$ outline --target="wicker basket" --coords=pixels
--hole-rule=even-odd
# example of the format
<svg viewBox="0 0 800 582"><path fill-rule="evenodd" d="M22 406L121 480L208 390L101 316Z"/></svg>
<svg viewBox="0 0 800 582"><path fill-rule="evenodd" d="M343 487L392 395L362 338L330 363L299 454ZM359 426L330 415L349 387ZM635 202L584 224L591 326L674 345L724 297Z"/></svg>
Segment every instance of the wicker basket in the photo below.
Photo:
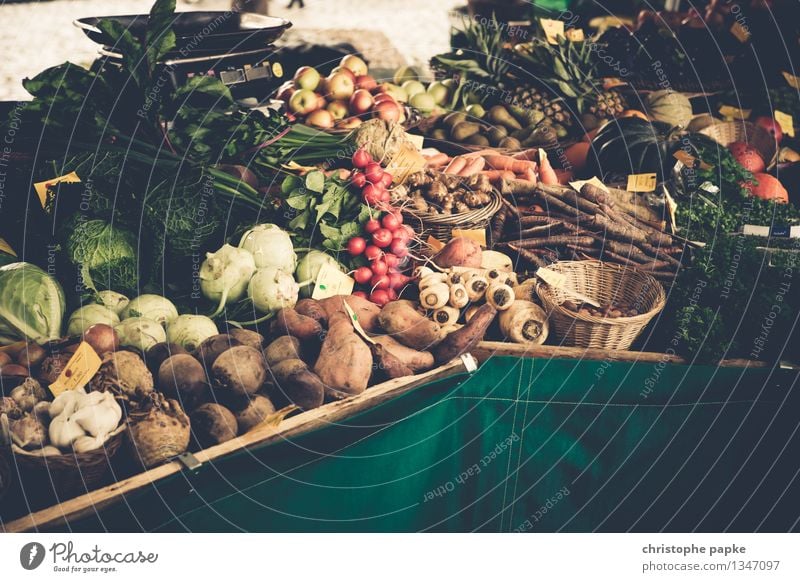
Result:
<svg viewBox="0 0 800 582"><path fill-rule="evenodd" d="M485 228L489 226L493 217L502 206L502 196L497 190L491 190L491 201L485 206L467 212L447 215L442 214L422 213L404 209L403 213L406 223L413 227L419 234L420 238L425 241L430 235L443 242L449 241L453 229L463 229L467 230Z"/></svg>
<svg viewBox="0 0 800 582"><path fill-rule="evenodd" d="M33 454L13 445L14 459L20 472L21 481L26 494L34 487L40 490L35 492L44 497L55 495L58 499L66 499L89 492L104 479L110 469L111 461L120 448L127 425L123 422L111 435L103 447L84 453L66 453L59 455L46 456Z"/></svg>
<svg viewBox="0 0 800 582"><path fill-rule="evenodd" d="M775 138L765 129L755 124L745 121L731 121L714 124L701 130L700 132L726 147L735 142L745 142L758 150L767 167L771 166L777 157L778 147Z"/></svg>
<svg viewBox="0 0 800 582"><path fill-rule="evenodd" d="M644 313L633 317L605 318L579 314L561 306L562 302L570 297L561 290L542 283L537 283L536 290L548 315L553 337L565 345L578 347L620 350L628 349L652 318L664 308L666 299L663 287L656 279L646 273L619 265L597 261L564 261L552 264L548 268L566 275L566 287L593 298L602 305L624 302L635 306Z"/></svg>

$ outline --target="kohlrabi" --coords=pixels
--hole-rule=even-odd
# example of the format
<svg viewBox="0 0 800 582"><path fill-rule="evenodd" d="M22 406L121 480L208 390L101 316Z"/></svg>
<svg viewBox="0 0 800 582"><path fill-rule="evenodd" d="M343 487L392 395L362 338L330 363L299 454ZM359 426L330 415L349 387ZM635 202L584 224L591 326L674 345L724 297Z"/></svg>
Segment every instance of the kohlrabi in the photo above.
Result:
<svg viewBox="0 0 800 582"><path fill-rule="evenodd" d="M167 341L179 345L188 351L194 351L206 338L219 334L216 324L208 317L201 315L184 314L179 316L168 325L167 330Z"/></svg>
<svg viewBox="0 0 800 582"><path fill-rule="evenodd" d="M162 296L154 294L143 294L131 300L122 312L120 317L123 320L133 317L143 317L155 321L164 326L173 320L178 317L178 312L174 304L169 300Z"/></svg>
<svg viewBox="0 0 800 582"><path fill-rule="evenodd" d="M120 321L119 317L114 311L103 305L92 303L83 306L74 311L70 316L68 321L67 332L68 336L82 335L90 326L100 323L112 326L117 325Z"/></svg>
<svg viewBox="0 0 800 582"><path fill-rule="evenodd" d="M217 302L217 307L211 317L217 316L224 308L226 304L236 302L243 298L251 278L256 270L256 264L253 256L250 251L226 244L215 253L207 253L207 257L201 266L199 272L200 286L203 296L212 301Z"/></svg>
<svg viewBox="0 0 800 582"><path fill-rule="evenodd" d="M285 307L293 307L298 300L299 286L292 276L280 269L273 267L258 269L251 279L248 288L248 295L256 309L260 312L267 314L272 314Z"/></svg>
<svg viewBox="0 0 800 582"><path fill-rule="evenodd" d="M114 327L118 335L121 346L133 347L145 352L156 344L166 341L166 332L160 323L144 317L131 317L124 320Z"/></svg>
<svg viewBox="0 0 800 582"><path fill-rule="evenodd" d="M330 265L343 272L346 270L331 256L324 252L316 250L311 250L298 262L295 274L297 280L301 288L300 293L305 297L309 297L313 291L314 287L314 283L320 271L324 265Z"/></svg>
<svg viewBox="0 0 800 582"><path fill-rule="evenodd" d="M123 310L127 307L130 301L128 297L120 293L110 290L104 290L98 292L96 296L98 303L103 305L111 310L119 316Z"/></svg>
<svg viewBox="0 0 800 582"><path fill-rule="evenodd" d="M243 234L239 247L248 251L253 255L257 269L274 267L290 274L294 272L297 260L289 234L273 224L258 224Z"/></svg>

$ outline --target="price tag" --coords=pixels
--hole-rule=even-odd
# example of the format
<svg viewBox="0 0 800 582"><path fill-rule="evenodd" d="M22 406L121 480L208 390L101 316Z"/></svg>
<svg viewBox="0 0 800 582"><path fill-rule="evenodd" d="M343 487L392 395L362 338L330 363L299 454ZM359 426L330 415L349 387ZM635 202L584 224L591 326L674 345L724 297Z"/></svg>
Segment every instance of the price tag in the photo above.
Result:
<svg viewBox="0 0 800 582"><path fill-rule="evenodd" d="M603 80L603 87L607 90L616 87L627 85L627 83L618 78L609 77Z"/></svg>
<svg viewBox="0 0 800 582"><path fill-rule="evenodd" d="M782 73L787 82L791 87L795 89L800 90L800 77L795 76L785 71Z"/></svg>
<svg viewBox="0 0 800 582"><path fill-rule="evenodd" d="M422 170L426 167L426 160L415 146L410 144L402 144L393 157L386 170L393 175L396 181L401 184L407 179L409 175Z"/></svg>
<svg viewBox="0 0 800 582"><path fill-rule="evenodd" d="M633 192L652 192L656 189L657 181L657 177L656 173L649 173L647 174L639 174L629 175L628 177L626 190Z"/></svg>
<svg viewBox="0 0 800 582"><path fill-rule="evenodd" d="M548 19L540 19L540 23L545 34L547 42L551 44L558 44L557 36L565 36L565 30L564 21Z"/></svg>
<svg viewBox="0 0 800 582"><path fill-rule="evenodd" d="M369 343L375 344L376 343L366 332L360 324L358 317L349 305L346 300L343 300L344 307L350 318L350 320L355 330L363 339Z"/></svg>
<svg viewBox="0 0 800 582"><path fill-rule="evenodd" d="M81 342L77 349L57 379L49 387L52 394L56 396L67 390L77 389L85 386L98 371L102 363L100 358L93 348L87 342Z"/></svg>
<svg viewBox="0 0 800 582"><path fill-rule="evenodd" d="M704 170L710 170L713 166L701 160L698 160L694 157L686 152L682 150L678 150L674 155L675 159L681 162L686 166L690 168L698 168Z"/></svg>
<svg viewBox="0 0 800 582"><path fill-rule="evenodd" d="M34 188L37 194L43 209L47 210L51 208L55 197L54 186L62 182L67 183L77 183L81 182L79 176L74 172L46 181L34 183Z"/></svg>
<svg viewBox="0 0 800 582"><path fill-rule="evenodd" d="M565 35L568 40L572 42L581 42L585 40L584 29L578 28L567 29Z"/></svg>
<svg viewBox="0 0 800 582"><path fill-rule="evenodd" d="M780 126L783 133L791 137L795 137L795 133L793 125L793 119L792 115L776 110L774 112L774 117Z"/></svg>
<svg viewBox="0 0 800 582"><path fill-rule="evenodd" d="M413 134L406 134L406 136L411 143L419 150L423 150L424 136Z"/></svg>
<svg viewBox="0 0 800 582"><path fill-rule="evenodd" d="M429 236L426 242L433 252L437 252L444 248L445 244L440 241L432 236Z"/></svg>
<svg viewBox="0 0 800 582"><path fill-rule="evenodd" d="M741 109L728 105L724 105L719 108L719 113L726 118L746 120L751 116L752 110L748 109Z"/></svg>
<svg viewBox="0 0 800 582"><path fill-rule="evenodd" d="M320 270L316 278L313 292L312 293L312 299L318 300L338 295L351 295L355 283L353 279L331 264L325 263Z"/></svg>
<svg viewBox="0 0 800 582"><path fill-rule="evenodd" d="M0 238L0 252L2 252L11 255L15 257L17 256L16 252L13 249L4 239Z"/></svg>
<svg viewBox="0 0 800 582"><path fill-rule="evenodd" d="M609 191L607 187L598 177L595 176L588 180L568 182L572 188L578 192L580 192L580 190L584 184L591 184L599 188L608 194Z"/></svg>
<svg viewBox="0 0 800 582"><path fill-rule="evenodd" d="M469 239L475 242L485 248L487 245L485 229L470 229L466 230L458 229L452 229L452 236L454 238L459 237Z"/></svg>
<svg viewBox="0 0 800 582"><path fill-rule="evenodd" d="M744 26L739 22L737 21L731 26L730 31L731 33L739 42L744 43L748 41L750 37L750 31Z"/></svg>

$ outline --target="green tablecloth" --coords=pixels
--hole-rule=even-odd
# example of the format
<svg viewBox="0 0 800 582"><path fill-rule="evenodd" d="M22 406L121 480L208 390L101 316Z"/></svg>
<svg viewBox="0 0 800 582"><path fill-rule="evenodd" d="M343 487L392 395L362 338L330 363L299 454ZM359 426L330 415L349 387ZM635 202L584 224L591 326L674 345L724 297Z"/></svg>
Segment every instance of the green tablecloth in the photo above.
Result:
<svg viewBox="0 0 800 582"><path fill-rule="evenodd" d="M627 531L722 531L784 531L798 528L800 481L797 374L782 371L499 357L490 359L472 376L428 386L343 422L280 444L237 454L174 477L93 518L72 524L72 530L239 531Z"/></svg>

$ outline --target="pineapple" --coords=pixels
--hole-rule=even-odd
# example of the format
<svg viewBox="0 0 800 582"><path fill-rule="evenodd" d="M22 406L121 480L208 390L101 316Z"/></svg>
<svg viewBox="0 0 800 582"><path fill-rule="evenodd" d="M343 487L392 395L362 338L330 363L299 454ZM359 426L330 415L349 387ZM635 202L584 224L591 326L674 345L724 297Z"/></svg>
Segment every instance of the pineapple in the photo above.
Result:
<svg viewBox="0 0 800 582"><path fill-rule="evenodd" d="M550 121L568 127L572 125L572 118L570 112L563 99L543 87L536 87L532 85L511 83L511 88L508 95L508 101L515 106L530 110L539 111Z"/></svg>

